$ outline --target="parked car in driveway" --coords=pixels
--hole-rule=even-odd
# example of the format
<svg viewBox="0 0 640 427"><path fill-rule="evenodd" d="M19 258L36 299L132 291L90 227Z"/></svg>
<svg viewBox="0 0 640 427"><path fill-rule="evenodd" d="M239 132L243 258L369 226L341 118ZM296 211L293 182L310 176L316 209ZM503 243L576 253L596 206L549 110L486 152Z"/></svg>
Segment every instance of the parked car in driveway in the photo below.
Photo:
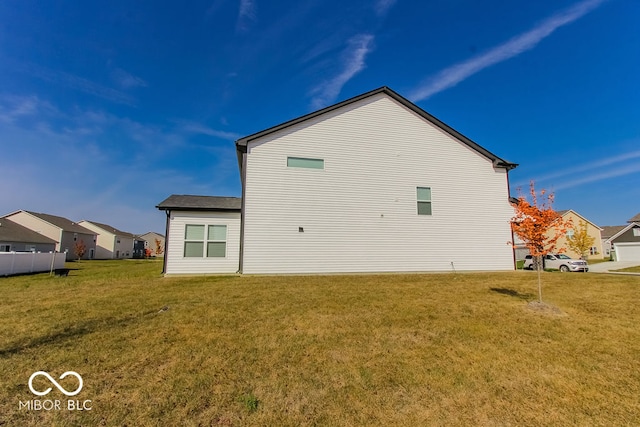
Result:
<svg viewBox="0 0 640 427"><path fill-rule="evenodd" d="M544 269L556 269L562 272L588 272L589 270L587 261L581 260L575 260L564 254L547 254L544 258ZM533 270L534 268L534 258L530 255L526 255L523 268Z"/></svg>

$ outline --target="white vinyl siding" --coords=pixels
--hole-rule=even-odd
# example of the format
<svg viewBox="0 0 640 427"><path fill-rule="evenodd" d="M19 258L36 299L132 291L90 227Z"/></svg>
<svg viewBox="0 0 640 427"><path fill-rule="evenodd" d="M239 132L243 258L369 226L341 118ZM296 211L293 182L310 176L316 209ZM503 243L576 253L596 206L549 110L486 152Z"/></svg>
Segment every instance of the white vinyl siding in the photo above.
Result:
<svg viewBox="0 0 640 427"><path fill-rule="evenodd" d="M170 216L168 246L165 256L167 274L232 274L238 271L239 263L240 212L205 212L173 211ZM186 243L195 243L193 250L198 256L185 256Z"/></svg>
<svg viewBox="0 0 640 427"><path fill-rule="evenodd" d="M451 271L453 262L456 270L513 270L513 256L509 220L514 214L508 200L506 170L494 168L491 161L383 94L379 94L248 143L245 189L245 228L243 273L377 272L388 271ZM437 214L428 218L416 214L416 186L422 183L437 190ZM328 166L320 174L297 168L283 167L283 160L292 153L299 157L323 158Z"/></svg>

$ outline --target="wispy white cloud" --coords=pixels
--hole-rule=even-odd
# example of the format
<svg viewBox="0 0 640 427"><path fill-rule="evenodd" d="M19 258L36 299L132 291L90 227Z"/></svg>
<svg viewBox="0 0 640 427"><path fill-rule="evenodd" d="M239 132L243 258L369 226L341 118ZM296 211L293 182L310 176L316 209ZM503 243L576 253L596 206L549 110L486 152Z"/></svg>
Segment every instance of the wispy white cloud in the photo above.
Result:
<svg viewBox="0 0 640 427"><path fill-rule="evenodd" d="M420 101L428 98L435 94L454 86L471 76L486 68L519 55L524 52L534 48L537 44L561 27L570 24L595 9L608 0L586 0L576 4L570 8L557 13L546 19L532 29L511 39L506 42L468 60L454 65L443 70L416 88L408 97L413 101Z"/></svg>
<svg viewBox="0 0 640 427"><path fill-rule="evenodd" d="M535 182L554 190L566 189L576 187L584 184L598 182L612 178L640 172L640 150L633 150L631 151L565 168L559 171L548 174L531 177ZM523 187L529 183L519 182L514 184L514 188Z"/></svg>
<svg viewBox="0 0 640 427"><path fill-rule="evenodd" d="M41 101L35 96L4 96L0 101L0 122L11 123L23 117L31 116L37 113L40 107Z"/></svg>
<svg viewBox="0 0 640 427"><path fill-rule="evenodd" d="M20 71L24 72L42 80L48 81L57 84L95 96L99 97L106 100L121 104L134 105L134 98L123 92L104 86L82 77L62 71L49 69L35 64L14 62L14 66Z"/></svg>
<svg viewBox="0 0 640 427"><path fill-rule="evenodd" d="M609 168L596 173L587 174L579 178L560 181L553 185L553 189L556 190L566 189L576 187L584 184L598 182L617 177L640 173L640 162L635 162L630 164L624 165L614 168Z"/></svg>
<svg viewBox="0 0 640 427"><path fill-rule="evenodd" d="M117 85L123 89L128 89L138 87L147 87L148 85L146 81L139 77L135 76L120 68L116 68L112 73L112 79Z"/></svg>
<svg viewBox="0 0 640 427"><path fill-rule="evenodd" d="M201 124L193 122L179 122L183 132L195 134L200 134L214 137L226 140L235 140L241 137L241 135L237 133L233 132L217 130Z"/></svg>
<svg viewBox="0 0 640 427"><path fill-rule="evenodd" d="M373 49L374 36L370 34L360 34L349 39L348 44L344 51L342 56L343 60L341 71L335 76L329 80L323 82L310 91L313 96L311 104L313 109L318 109L328 105L336 99L344 85L367 66L365 62L366 57Z"/></svg>
<svg viewBox="0 0 640 427"><path fill-rule="evenodd" d="M629 152L605 158L595 161L586 163L572 167L564 168L560 171L544 175L536 178L537 181L541 182L550 181L585 173L586 172L591 172L591 173L599 171L606 167L608 169L616 165L637 159L640 159L640 150L635 150Z"/></svg>
<svg viewBox="0 0 640 427"><path fill-rule="evenodd" d="M35 96L0 96L0 139L8 148L0 158L0 168L8 174L0 183L0 214L23 208L65 216L75 220L88 218L107 223L132 232L163 231L165 216L153 207L171 193L212 194L237 194L236 164L230 160L234 154L233 144L218 142L194 143L196 133L210 135L225 139L236 139L237 135L230 132L220 132L196 123L169 122L164 124L149 124L99 110L57 109ZM206 156L210 169L191 168L187 172L175 169L175 155L197 157ZM56 180L51 179L51 164L64 166L56 172ZM60 186L60 182L72 182L74 185ZM121 145L113 144L114 140L122 141Z"/></svg>
<svg viewBox="0 0 640 427"><path fill-rule="evenodd" d="M246 31L251 23L257 21L257 5L255 0L240 0L239 5L239 10L236 28L237 31Z"/></svg>
<svg viewBox="0 0 640 427"><path fill-rule="evenodd" d="M391 8L393 7L397 0L377 0L374 5L374 9L377 15L382 17L386 15Z"/></svg>

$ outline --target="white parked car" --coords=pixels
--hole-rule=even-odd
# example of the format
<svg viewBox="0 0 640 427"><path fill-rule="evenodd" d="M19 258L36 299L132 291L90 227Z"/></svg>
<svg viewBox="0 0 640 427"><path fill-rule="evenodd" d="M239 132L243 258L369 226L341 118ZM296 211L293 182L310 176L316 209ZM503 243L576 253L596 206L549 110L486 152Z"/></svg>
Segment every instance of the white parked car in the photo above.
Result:
<svg viewBox="0 0 640 427"><path fill-rule="evenodd" d="M544 258L544 268L556 269L562 272L576 272L580 271L585 272L589 272L588 263L583 260L575 260L564 254L547 254ZM534 269L533 257L530 255L526 255L523 267L525 269Z"/></svg>

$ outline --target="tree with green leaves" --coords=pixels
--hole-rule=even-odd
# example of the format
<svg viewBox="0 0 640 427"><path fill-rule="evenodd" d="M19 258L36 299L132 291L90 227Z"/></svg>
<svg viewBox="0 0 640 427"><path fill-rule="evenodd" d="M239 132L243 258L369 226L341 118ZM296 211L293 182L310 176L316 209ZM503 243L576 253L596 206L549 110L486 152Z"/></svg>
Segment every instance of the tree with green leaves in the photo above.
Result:
<svg viewBox="0 0 640 427"><path fill-rule="evenodd" d="M567 244L568 248L579 254L580 254L581 258L586 260L589 254L591 248L595 242L595 238L589 235L588 230L588 225L586 221L580 220L577 228L573 227L573 235L567 237Z"/></svg>

